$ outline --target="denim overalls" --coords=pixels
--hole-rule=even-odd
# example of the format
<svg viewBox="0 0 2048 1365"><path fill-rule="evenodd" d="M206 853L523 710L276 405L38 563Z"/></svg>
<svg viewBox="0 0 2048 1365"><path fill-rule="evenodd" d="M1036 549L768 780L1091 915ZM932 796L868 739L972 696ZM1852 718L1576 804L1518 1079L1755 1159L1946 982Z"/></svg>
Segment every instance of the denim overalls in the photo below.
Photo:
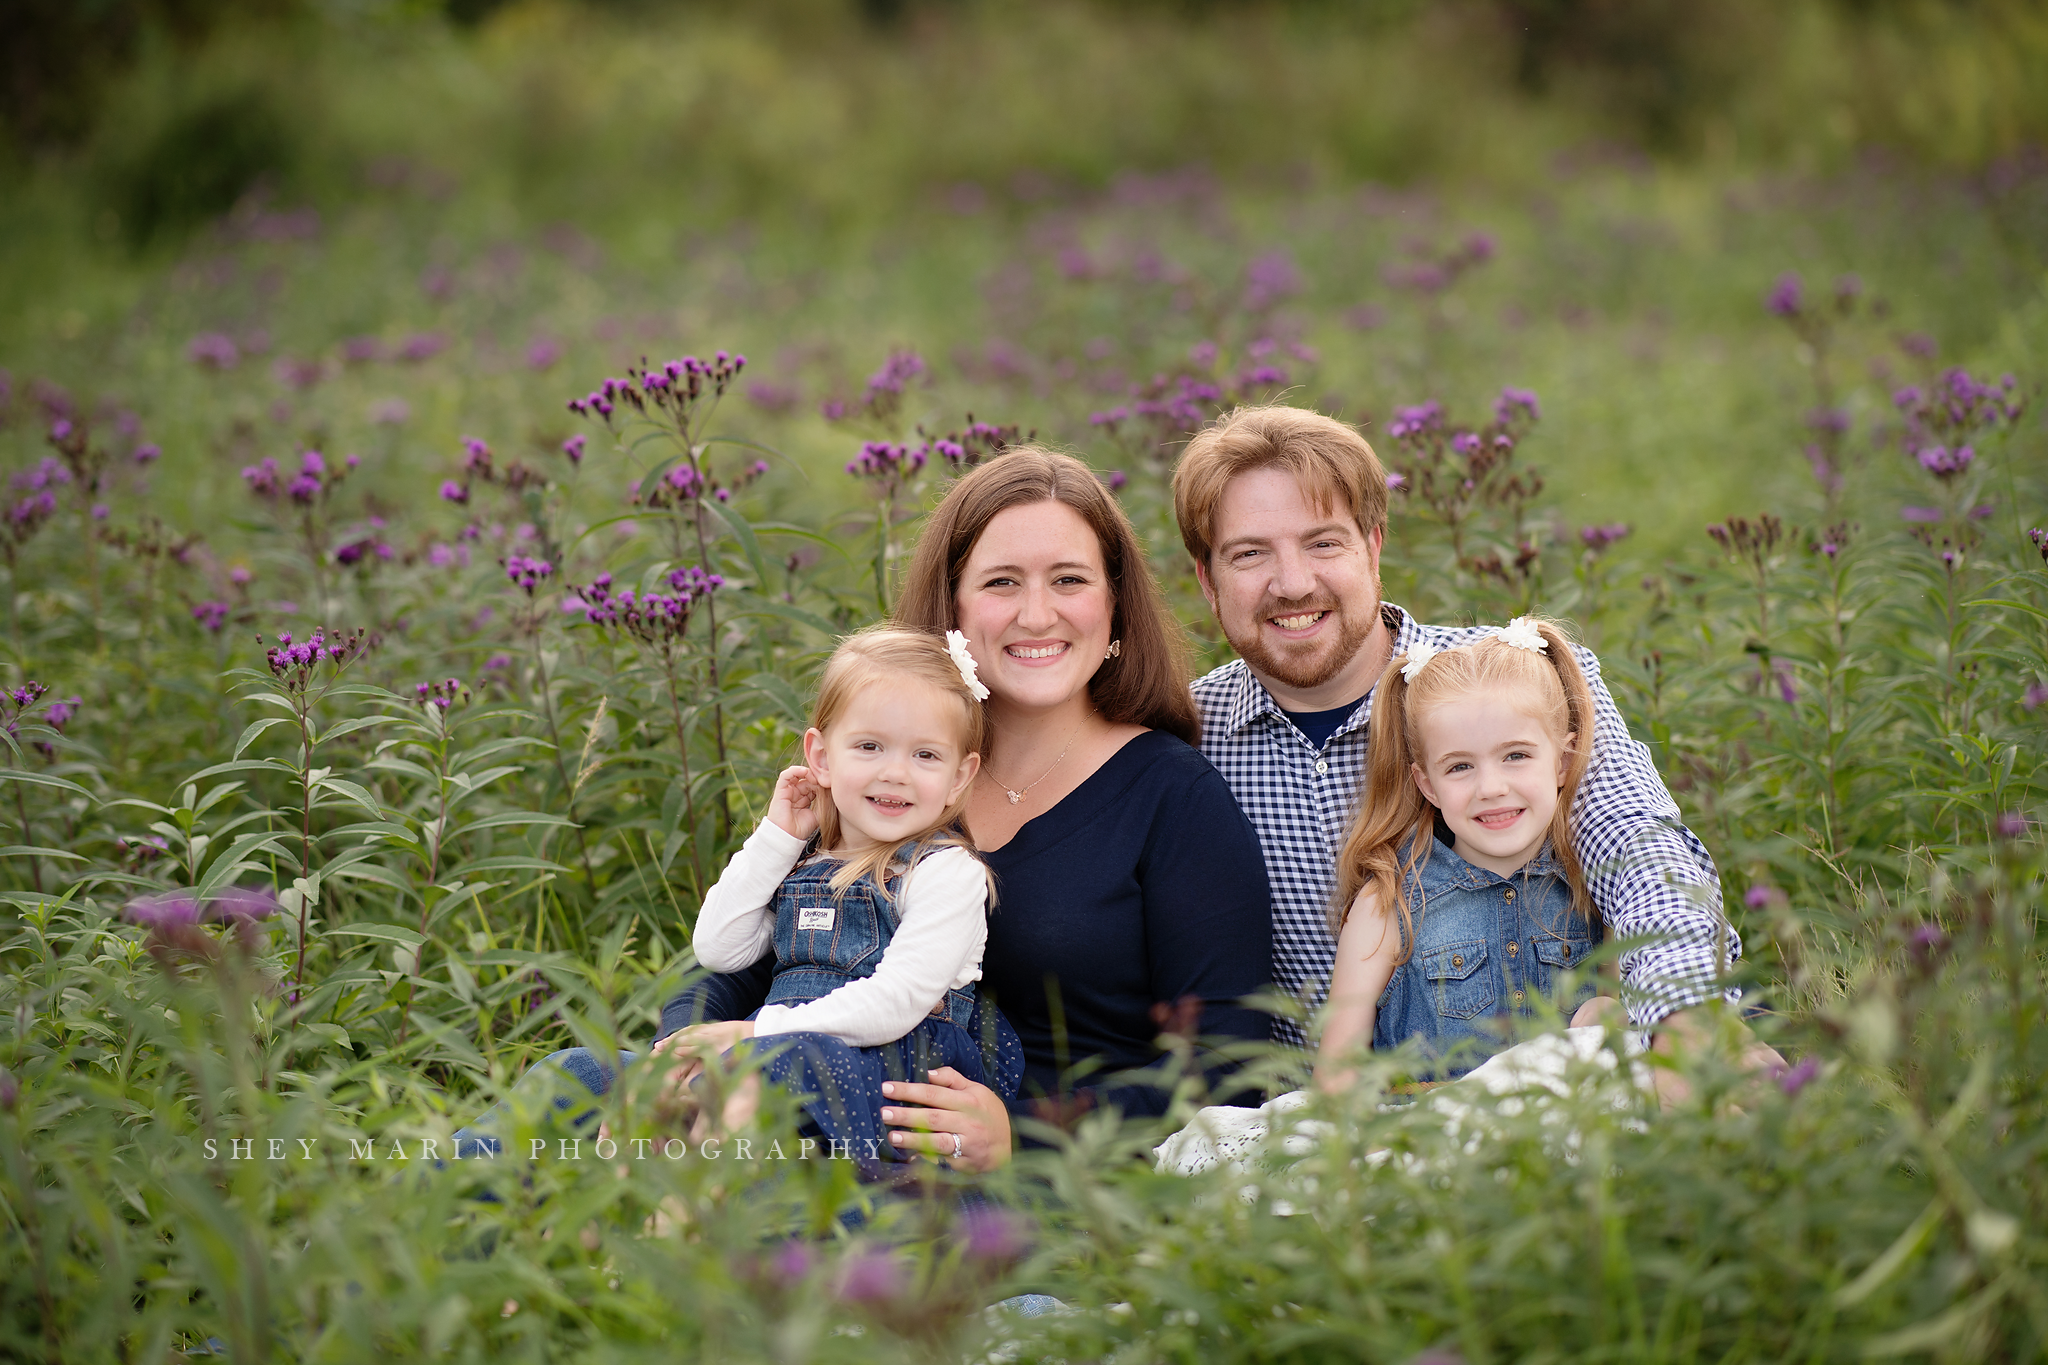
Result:
<svg viewBox="0 0 2048 1365"><path fill-rule="evenodd" d="M1455 1064L1417 1079L1449 1079L1462 1074L1515 1039L1515 1017L1529 1013L1535 1000L1553 996L1565 971L1580 968L1603 936L1599 924L1573 912L1563 869L1547 847L1510 879L1469 864L1439 837L1406 887L1415 940L1409 960L1397 968L1378 1003L1372 1047L1390 1051L1411 1038L1421 1038L1426 1055L1440 1059L1469 1039ZM1590 972L1583 974L1572 998L1554 1001L1565 1017L1596 992Z"/></svg>
<svg viewBox="0 0 2048 1365"><path fill-rule="evenodd" d="M894 905L883 896L870 875L836 893L829 883L839 864L830 859L814 858L793 869L776 892L774 943L777 969L765 1004L797 1005L823 996L852 980L873 975L897 927ZM972 990L950 989L931 1014L966 1029L976 999Z"/></svg>

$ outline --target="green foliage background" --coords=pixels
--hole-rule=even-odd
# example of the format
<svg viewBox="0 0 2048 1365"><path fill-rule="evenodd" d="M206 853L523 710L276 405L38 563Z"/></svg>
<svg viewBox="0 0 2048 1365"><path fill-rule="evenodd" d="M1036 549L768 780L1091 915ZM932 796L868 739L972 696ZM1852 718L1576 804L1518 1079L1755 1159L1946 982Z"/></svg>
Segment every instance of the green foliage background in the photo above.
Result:
<svg viewBox="0 0 2048 1365"><path fill-rule="evenodd" d="M784 0L762 7L272 5L31 8L11 49L0 229L0 465L65 467L48 517L8 535L7 685L54 689L14 720L0 800L8 1028L0 1036L0 1339L22 1359L159 1359L215 1339L235 1358L749 1358L1374 1359L2036 1359L2046 1344L2041 892L2044 441L2047 23L2031 5L840 6ZM1440 454L1383 436L1394 407L1434 398L1474 427L1509 383L1540 394L1543 420L1471 506L1397 495L1387 592L1425 618L1493 620L1534 605L1575 618L1722 870L1762 1030L1803 1068L1783 1085L1745 1083L1713 1054L1687 1060L1697 1102L1663 1114L1592 1076L1575 1096L1390 1107L1365 1086L1318 1145L1194 1181L1151 1174L1146 1133L1095 1116L995 1184L1032 1236L990 1238L939 1185L878 1197L826 1162L548 1160L432 1170L423 1153L555 1046L641 1044L684 975L696 897L752 821L832 635L869 620L943 468L887 491L841 472L861 444L1012 422L1114 471L1183 620L1221 658L1166 515L1177 418L1090 420L1187 381L1198 409L1279 396L1358 419L1393 466L1417 476ZM752 358L736 387L683 432L582 422L562 404L638 360L727 348ZM706 561L729 580L668 651L567 623L556 598L601 571L644 589ZM1955 365L2029 407L1977 428L1968 470L1942 478L1917 465L1893 392ZM267 927L147 930L122 918L132 897L238 885L287 894ZM287 687L252 639L319 626L375 632L366 655ZM241 469L325 451L328 489L308 505L251 496ZM1075 1311L1030 1323L980 1310L1026 1288L1058 1293ZM681 461L733 493L633 504ZM473 435L495 452L462 507L436 497ZM897 399L864 386L899 347L930 365ZM607 1118L617 1134L660 1132L653 1096L627 1092ZM497 561L517 551L556 566L540 594L510 586ZM452 676L469 697L442 714L415 689ZM1763 303L1785 270L1804 280L1792 318ZM1481 232L1492 254L1426 285ZM1299 1079L1282 1055L1252 1069L1274 1091ZM545 1112L519 1115L520 1139L563 1137ZM194 360L198 336L230 342L232 366Z"/></svg>

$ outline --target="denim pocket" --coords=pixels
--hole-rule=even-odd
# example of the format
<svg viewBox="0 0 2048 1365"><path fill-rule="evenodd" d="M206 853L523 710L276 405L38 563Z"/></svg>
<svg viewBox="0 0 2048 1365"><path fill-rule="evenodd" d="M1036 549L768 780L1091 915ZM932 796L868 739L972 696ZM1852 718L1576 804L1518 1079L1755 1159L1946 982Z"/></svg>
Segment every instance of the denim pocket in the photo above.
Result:
<svg viewBox="0 0 2048 1365"><path fill-rule="evenodd" d="M1482 970L1487 963L1488 945L1484 938L1436 946L1420 956L1420 971L1429 984L1433 1001L1440 1018L1467 1019L1492 1010L1496 998L1492 974Z"/></svg>
<svg viewBox="0 0 2048 1365"><path fill-rule="evenodd" d="M1585 970L1594 946L1590 939L1577 937L1553 938L1545 936L1534 939L1531 944L1534 955L1543 968L1543 979L1537 985L1542 992L1553 1000L1561 1011L1568 1015L1598 991L1594 973ZM1557 994L1561 976L1566 972L1575 970L1580 973L1575 992L1568 1001Z"/></svg>

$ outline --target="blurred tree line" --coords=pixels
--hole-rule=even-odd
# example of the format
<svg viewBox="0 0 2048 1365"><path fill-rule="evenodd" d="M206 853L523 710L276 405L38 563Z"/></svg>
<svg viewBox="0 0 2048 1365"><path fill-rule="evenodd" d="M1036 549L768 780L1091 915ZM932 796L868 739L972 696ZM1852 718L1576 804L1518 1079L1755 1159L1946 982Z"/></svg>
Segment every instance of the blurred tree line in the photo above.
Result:
<svg viewBox="0 0 2048 1365"><path fill-rule="evenodd" d="M1047 69L1078 50L1149 94L1103 93L1101 107L1073 107L1059 145L1030 146L1057 118L1024 132L982 123L990 158L1009 157L1009 170L1072 156L1086 120L1110 140L1119 121L1152 124L1150 154L1242 170L1260 151L1252 134L1218 137L1217 92L1229 92L1237 123L1263 122L1269 163L1334 163L1349 174L1395 179L1443 170L1456 138L1417 137L1420 124L1483 126L1473 104L1568 113L1580 138L1669 159L1722 152L1739 125L1743 161L1796 161L1814 148L1888 147L1923 162L1974 171L2048 144L2048 7L2035 0L1228 0L1078 0L1054 8L988 0L762 0L738 10L697 0L4 0L6 40L0 60L0 178L37 166L83 167L96 199L134 245L218 215L258 183L303 192L306 162L338 155L310 71L355 80L322 46L367 34L372 61L424 45L488 45L496 32L551 24L587 45L604 35L694 46L697 33L743 30L797 79L771 96L776 103L821 98L802 85L831 84L844 109L872 110L907 73L990 56L997 45L1039 47L1007 58L1009 72ZM1356 90L1402 66L1410 88L1395 97ZM244 55L227 80L202 58L229 45ZM532 132L543 144L580 135L540 119ZM1243 61L1246 78L1232 92L1229 67ZM1106 154L1133 155L1131 144L1105 142ZM933 175L961 173L937 157ZM1267 49L1256 71L1246 46Z"/></svg>

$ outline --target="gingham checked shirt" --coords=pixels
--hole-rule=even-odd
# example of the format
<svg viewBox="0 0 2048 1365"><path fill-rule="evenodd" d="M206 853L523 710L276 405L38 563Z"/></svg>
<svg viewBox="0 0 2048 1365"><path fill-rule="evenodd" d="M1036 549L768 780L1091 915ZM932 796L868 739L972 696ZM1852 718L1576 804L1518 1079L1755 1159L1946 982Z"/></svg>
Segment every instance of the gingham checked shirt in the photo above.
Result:
<svg viewBox="0 0 2048 1365"><path fill-rule="evenodd" d="M1631 737L1589 649L1574 647L1593 694L1596 718L1593 753L1573 808L1574 831L1593 899L1611 938L1643 940L1622 955L1619 966L1628 1013L1636 1027L1647 1030L1666 1015L1724 993L1715 985L1742 950L1739 938L1722 913L1717 872L1708 851L1685 826L1644 745ZM1335 944L1326 916L1336 890L1336 859L1352 822L1365 771L1372 693L1318 752L1288 719L1265 688L1238 659L1196 680L1192 687L1201 715L1201 750L1221 772L1261 839L1272 896L1275 984L1313 1007L1320 1004L1333 967ZM1396 656L1421 640L1443 649L1475 641L1491 629L1421 626L1397 605L1382 604ZM1301 1047L1308 1043L1292 1021L1276 1020L1275 1038Z"/></svg>

